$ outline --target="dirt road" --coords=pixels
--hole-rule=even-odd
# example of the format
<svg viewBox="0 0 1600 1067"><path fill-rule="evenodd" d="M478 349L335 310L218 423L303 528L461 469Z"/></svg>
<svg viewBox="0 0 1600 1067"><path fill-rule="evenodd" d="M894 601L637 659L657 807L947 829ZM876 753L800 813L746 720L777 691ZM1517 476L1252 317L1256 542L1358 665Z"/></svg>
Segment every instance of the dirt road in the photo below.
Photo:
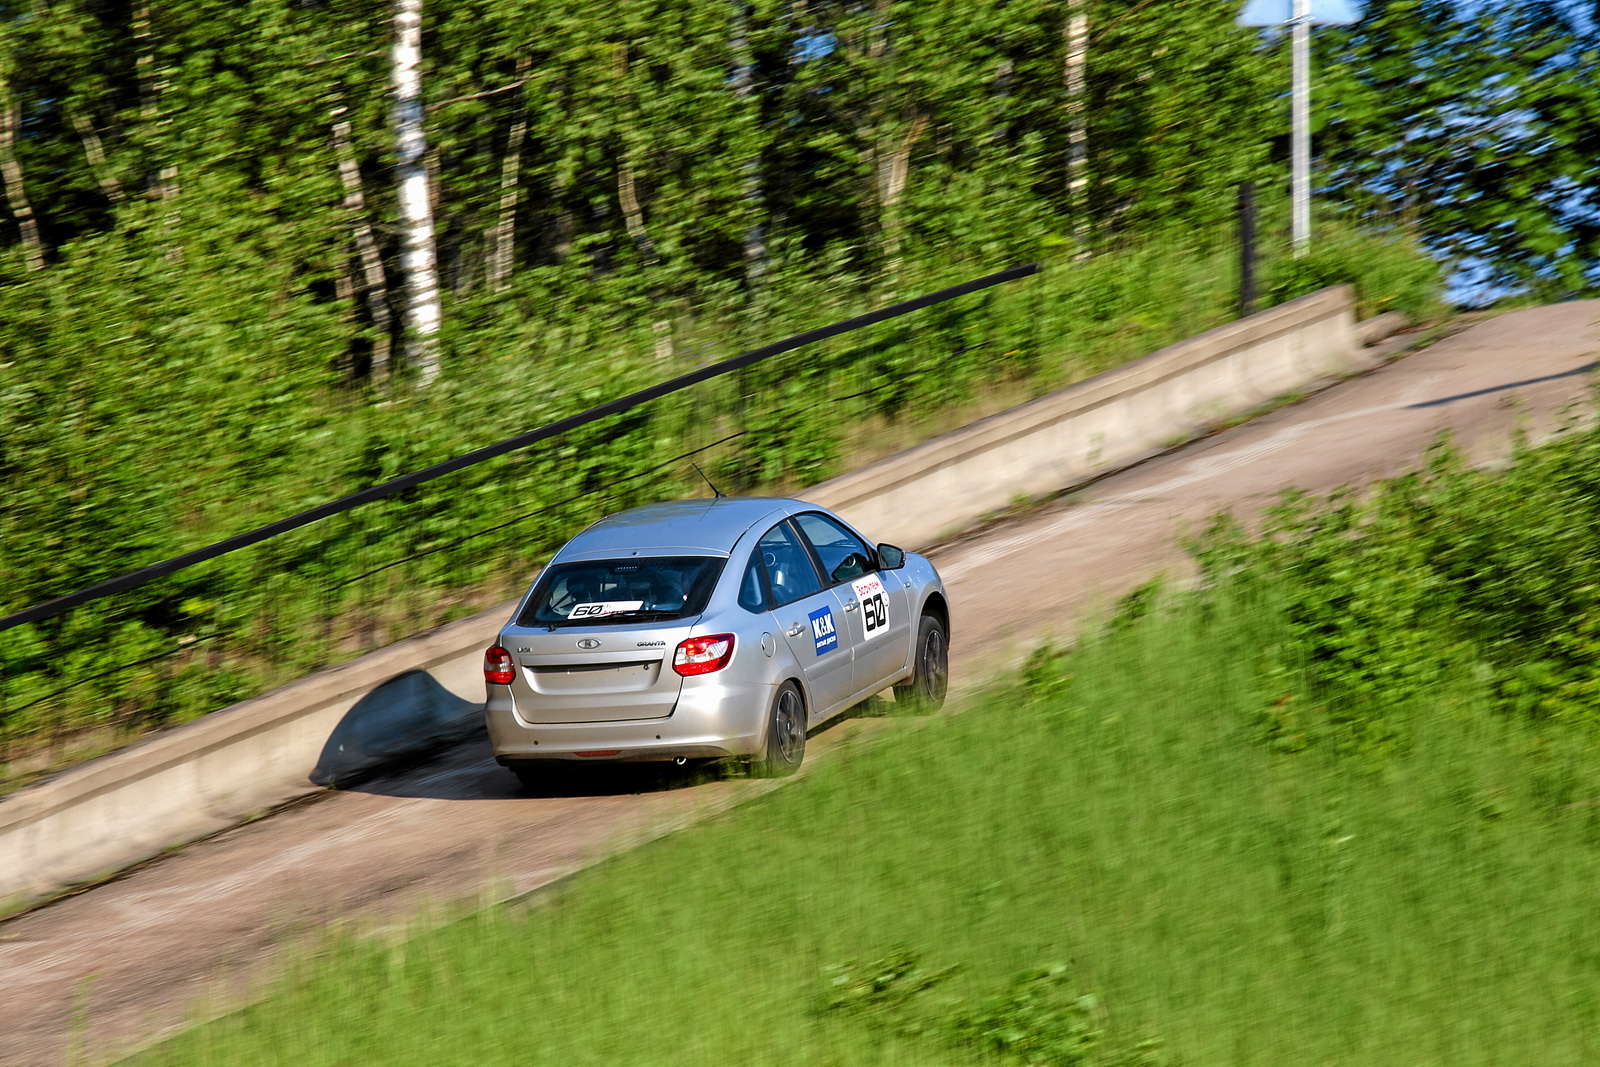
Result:
<svg viewBox="0 0 1600 1067"><path fill-rule="evenodd" d="M577 784L538 798L523 797L480 740L458 746L427 765L302 805L190 847L103 886L0 925L0 1065L95 1062L182 1023L203 998L235 998L271 972L275 955L329 922L404 919L423 903L528 893L612 851L746 798L763 783L632 772ZM1076 617L1163 568L1184 567L1175 534L1223 508L1252 513L1290 486L1322 491L1410 467L1440 430L1452 429L1473 459L1489 462L1507 451L1510 430L1522 424L1536 437L1551 432L1566 409L1584 396L1600 349L1600 300L1516 312L1489 321L1360 379L1105 480L1059 503L955 541L934 554L953 596L954 682L969 687L1051 632L1066 637ZM893 720L856 719L813 737L812 758Z"/></svg>

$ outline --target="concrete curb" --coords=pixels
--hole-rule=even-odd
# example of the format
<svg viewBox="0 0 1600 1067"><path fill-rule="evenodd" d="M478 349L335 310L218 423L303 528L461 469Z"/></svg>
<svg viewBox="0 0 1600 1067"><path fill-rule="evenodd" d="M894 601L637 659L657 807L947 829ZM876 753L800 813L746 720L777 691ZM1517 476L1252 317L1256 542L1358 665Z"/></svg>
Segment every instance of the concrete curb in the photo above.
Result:
<svg viewBox="0 0 1600 1067"><path fill-rule="evenodd" d="M1367 368L1357 345L1350 289L1339 285L1172 345L1148 356L959 429L809 490L807 497L834 509L874 536L909 547L931 543L956 526L1012 505L1017 498L1057 492L1141 461L1202 430L1316 382Z"/></svg>
<svg viewBox="0 0 1600 1067"><path fill-rule="evenodd" d="M1407 327L1410 321L1407 315L1400 312L1390 311L1359 322L1355 328L1355 335L1358 342L1365 346L1375 345Z"/></svg>
<svg viewBox="0 0 1600 1067"><path fill-rule="evenodd" d="M309 793L345 782L481 729L481 655L514 605L508 603L322 672L95 760L0 800L0 898L34 899L104 876ZM1362 369L1349 289L1337 286L1200 335L813 488L805 496L841 512L875 536L911 547L923 546L1022 495L1059 491L1160 452L1175 439L1318 381Z"/></svg>

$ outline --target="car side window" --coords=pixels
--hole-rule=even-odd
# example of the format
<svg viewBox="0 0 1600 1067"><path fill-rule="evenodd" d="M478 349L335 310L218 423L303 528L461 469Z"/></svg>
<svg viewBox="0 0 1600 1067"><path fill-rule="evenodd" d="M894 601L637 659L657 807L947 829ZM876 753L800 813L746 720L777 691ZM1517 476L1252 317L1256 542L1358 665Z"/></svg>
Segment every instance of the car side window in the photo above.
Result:
<svg viewBox="0 0 1600 1067"><path fill-rule="evenodd" d="M803 513L794 519L818 556L832 585L862 577L874 568L872 550L854 534L832 519L819 513Z"/></svg>
<svg viewBox="0 0 1600 1067"><path fill-rule="evenodd" d="M740 582L738 603L747 610L757 614L768 610L770 600L767 589L762 550L759 548L753 551Z"/></svg>
<svg viewBox="0 0 1600 1067"><path fill-rule="evenodd" d="M787 522L782 522L770 529L758 542L757 551L764 567L771 592L773 606L779 606L821 591L823 587L807 551Z"/></svg>

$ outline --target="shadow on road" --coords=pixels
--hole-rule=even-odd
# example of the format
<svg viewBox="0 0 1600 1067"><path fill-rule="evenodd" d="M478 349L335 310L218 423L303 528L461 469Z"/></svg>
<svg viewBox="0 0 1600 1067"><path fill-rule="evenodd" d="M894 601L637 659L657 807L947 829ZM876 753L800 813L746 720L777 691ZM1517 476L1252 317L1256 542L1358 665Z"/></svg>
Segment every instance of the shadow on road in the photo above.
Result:
<svg viewBox="0 0 1600 1067"><path fill-rule="evenodd" d="M524 797L618 796L669 791L748 776L747 770L737 761L696 760L679 767L671 762L589 763L551 761L539 780L526 789L512 772L496 764L487 737L480 731L471 737L415 756L408 764L391 764L381 773L338 783L343 791L402 798L461 801L480 800L512 800ZM853 719L882 717L896 713L894 703L875 697L813 729L807 736L814 742Z"/></svg>
<svg viewBox="0 0 1600 1067"><path fill-rule="evenodd" d="M709 761L693 762L681 767L668 763L566 763L554 761L533 788L524 788L515 775L495 762L486 736L479 735L434 753L410 767L345 785L346 791L393 797L458 801L487 800L513 800L525 797L566 797L630 795L680 789L740 775L740 771Z"/></svg>
<svg viewBox="0 0 1600 1067"><path fill-rule="evenodd" d="M1600 361L1592 361L1571 370L1519 381L1408 405L1408 409L1425 409L1444 406L1459 401L1542 383L1578 376L1600 368Z"/></svg>

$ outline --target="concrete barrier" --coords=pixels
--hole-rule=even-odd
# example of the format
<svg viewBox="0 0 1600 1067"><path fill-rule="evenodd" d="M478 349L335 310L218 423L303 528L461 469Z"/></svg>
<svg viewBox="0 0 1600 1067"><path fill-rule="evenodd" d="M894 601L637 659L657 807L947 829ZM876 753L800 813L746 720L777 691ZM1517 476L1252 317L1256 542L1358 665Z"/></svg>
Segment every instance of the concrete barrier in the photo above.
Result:
<svg viewBox="0 0 1600 1067"><path fill-rule="evenodd" d="M0 899L38 897L100 877L314 791L338 785L481 728L481 654L513 607L508 603L207 716L0 799ZM1137 461L1205 426L1250 410L1285 393L1360 368L1349 292L1339 286L1222 327L813 488L805 497L835 508L878 539L918 548L1021 495L1054 492Z"/></svg>
<svg viewBox="0 0 1600 1067"><path fill-rule="evenodd" d="M482 654L513 607L507 604L324 671L92 761L0 800L0 900L42 897L70 885L99 878L176 846L227 828L275 806L329 786L334 787L482 728Z"/></svg>
<svg viewBox="0 0 1600 1067"><path fill-rule="evenodd" d="M981 515L1009 507L1017 498L1053 493L1140 461L1205 428L1316 382L1362 369L1349 287L1327 289L1178 343L1143 358L967 426L809 490L807 497L833 509L876 538L905 546L928 544Z"/></svg>

